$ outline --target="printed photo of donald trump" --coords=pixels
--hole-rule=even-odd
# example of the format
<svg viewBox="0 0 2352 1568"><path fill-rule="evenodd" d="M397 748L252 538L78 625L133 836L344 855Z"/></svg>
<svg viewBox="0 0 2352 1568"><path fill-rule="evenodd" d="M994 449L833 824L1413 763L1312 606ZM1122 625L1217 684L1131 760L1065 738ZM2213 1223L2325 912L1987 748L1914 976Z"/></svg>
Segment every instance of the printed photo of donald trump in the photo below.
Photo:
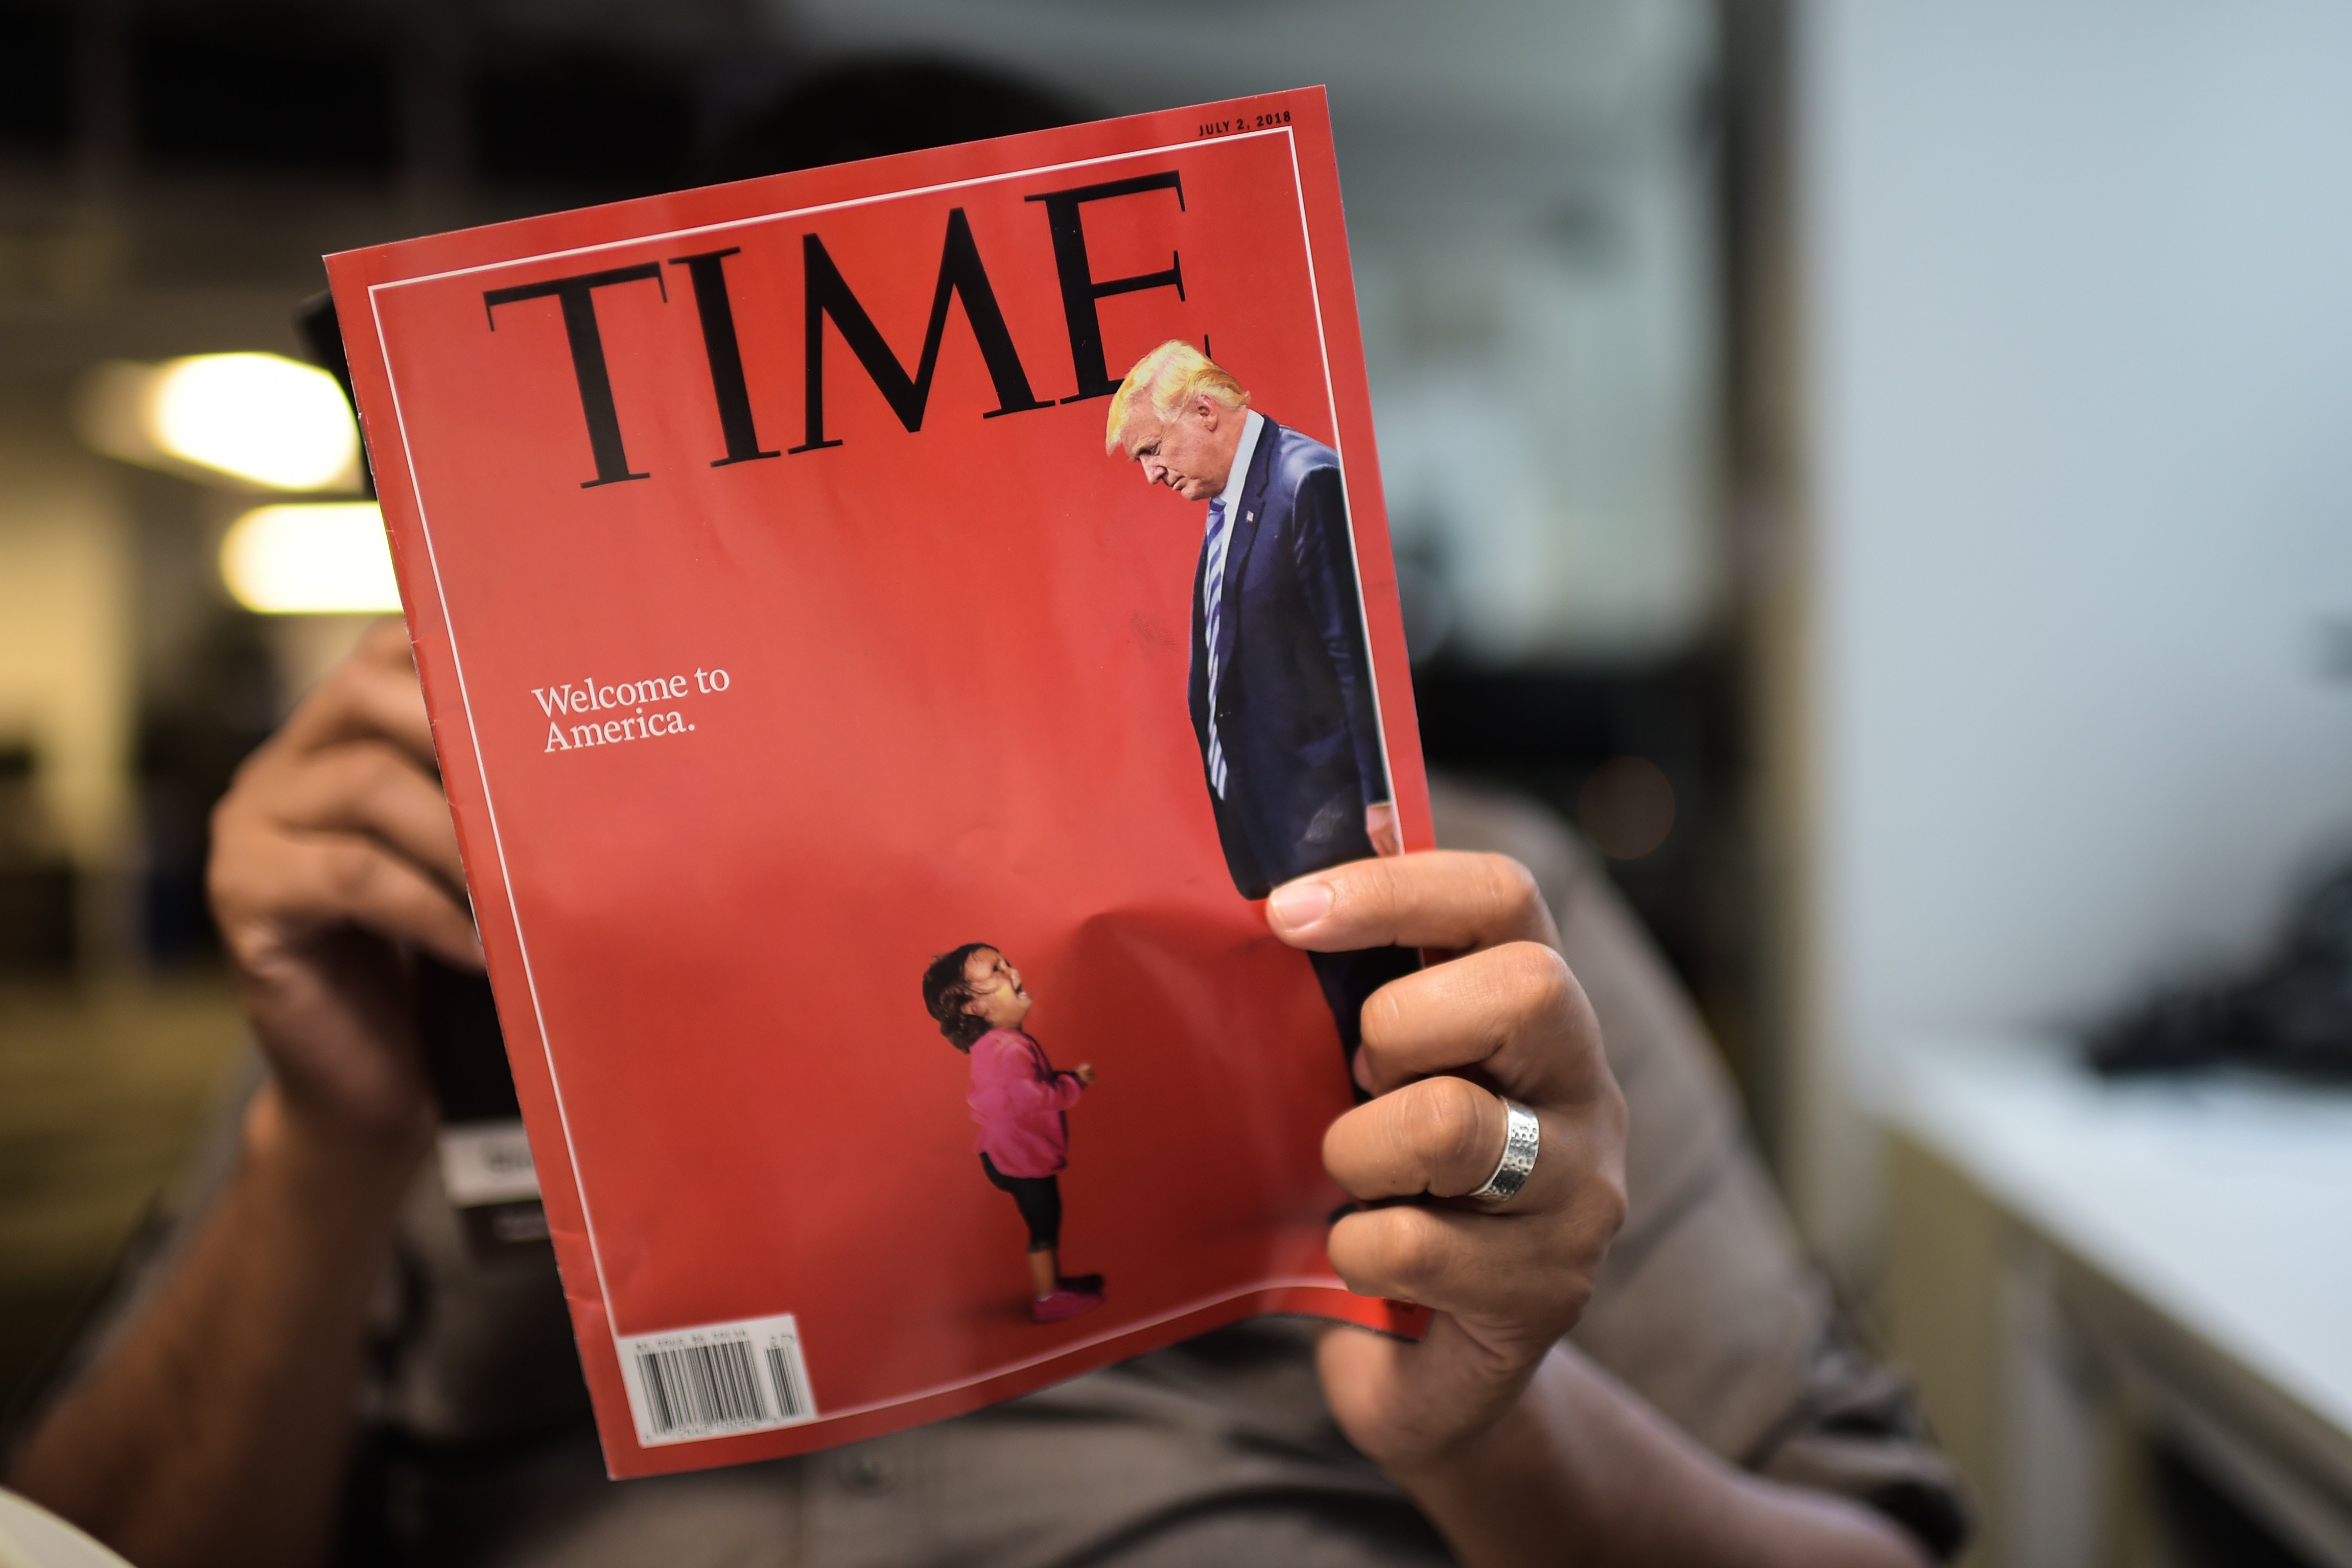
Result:
<svg viewBox="0 0 2352 1568"><path fill-rule="evenodd" d="M1241 896L1257 900L1280 883L1342 862L1400 852L1397 821L1381 738L1339 461L1333 449L1259 413L1238 381L1191 343L1171 340L1139 359L1111 401L1105 449L1139 465L1147 482L1207 506L1198 561L1192 583L1189 701L1206 789L1228 869ZM1350 1061L1360 1041L1361 1004L1381 984L1419 967L1412 951L1388 949L1308 954Z"/></svg>

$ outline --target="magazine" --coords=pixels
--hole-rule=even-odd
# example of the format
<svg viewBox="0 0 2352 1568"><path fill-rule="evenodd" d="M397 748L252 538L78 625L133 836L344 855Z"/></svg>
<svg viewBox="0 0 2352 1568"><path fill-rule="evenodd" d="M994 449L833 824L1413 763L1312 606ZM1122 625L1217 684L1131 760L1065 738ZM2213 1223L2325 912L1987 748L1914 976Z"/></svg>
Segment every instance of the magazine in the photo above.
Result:
<svg viewBox="0 0 2352 1568"><path fill-rule="evenodd" d="M1256 1313L1302 1312L1414 1335L1422 1310L1349 1293L1323 1252L1342 1195L1320 1167L1321 1134L1352 1102L1349 1032L1365 995L1419 961L1408 951L1307 956L1272 938L1261 903L1271 885L1318 867L1431 841L1325 95L1306 89L787 174L418 239L330 257L331 283L543 1207L613 1474L639 1476L807 1451L959 1414ZM529 1200L520 1151L500 1146L476 1181L482 1204Z"/></svg>

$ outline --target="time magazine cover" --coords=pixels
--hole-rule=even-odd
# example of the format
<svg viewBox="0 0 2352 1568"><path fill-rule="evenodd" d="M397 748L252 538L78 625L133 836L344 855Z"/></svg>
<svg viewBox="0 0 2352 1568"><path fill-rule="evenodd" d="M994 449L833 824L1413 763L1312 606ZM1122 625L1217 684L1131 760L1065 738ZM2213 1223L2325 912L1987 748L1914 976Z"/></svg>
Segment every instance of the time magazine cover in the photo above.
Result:
<svg viewBox="0 0 2352 1568"><path fill-rule="evenodd" d="M1340 1195L1320 1168L1322 1132L1352 1101L1347 1059L1362 998L1418 960L1397 950L1309 956L1271 937L1260 902L1273 884L1322 866L1431 841L1325 98L1312 89L778 176L420 239L330 257L333 290L544 1206L612 1472L633 1476L796 1453L961 1413L1257 1312L1305 1312L1414 1334L1423 1313L1346 1291L1323 1255Z"/></svg>

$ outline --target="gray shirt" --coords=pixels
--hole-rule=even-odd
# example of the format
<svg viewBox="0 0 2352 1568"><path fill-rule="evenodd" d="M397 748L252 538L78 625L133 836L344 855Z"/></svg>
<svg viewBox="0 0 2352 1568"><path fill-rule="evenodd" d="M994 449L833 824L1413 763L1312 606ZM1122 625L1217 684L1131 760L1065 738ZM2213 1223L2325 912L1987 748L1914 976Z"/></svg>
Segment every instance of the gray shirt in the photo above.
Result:
<svg viewBox="0 0 2352 1568"><path fill-rule="evenodd" d="M546 1255L477 1262L430 1170L410 1197L373 1333L348 1519L347 1560L513 1568L986 1565L1022 1568L1278 1562L1307 1568L1446 1563L1446 1550L1401 1490L1342 1438L1323 1404L1311 1362L1313 1324L1282 1318L1240 1324L963 1417L800 1458L617 1483L604 1478L558 1278ZM1686 998L1588 852L1544 813L1508 800L1441 787L1435 793L1441 842L1511 853L1533 870L1559 923L1567 958L1591 997L1629 1108L1629 1215L1572 1340L1586 1354L1717 1455L1778 1480L1843 1493L1882 1509L1945 1556L1965 1533L1966 1514L1953 1472L1923 1432L1906 1384L1867 1354L1799 1244L1749 1144L1727 1079ZM138 1311L226 1176L233 1116L170 1235L137 1267L110 1318L88 1340L91 1360Z"/></svg>

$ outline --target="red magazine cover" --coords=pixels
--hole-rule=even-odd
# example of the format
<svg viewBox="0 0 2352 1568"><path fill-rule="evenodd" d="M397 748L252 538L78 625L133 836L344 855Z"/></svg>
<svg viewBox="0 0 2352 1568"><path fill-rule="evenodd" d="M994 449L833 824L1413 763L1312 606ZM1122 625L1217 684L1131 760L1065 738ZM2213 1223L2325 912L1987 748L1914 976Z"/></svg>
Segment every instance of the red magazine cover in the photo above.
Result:
<svg viewBox="0 0 2352 1568"><path fill-rule="evenodd" d="M1340 1193L1320 1168L1321 1134L1352 1103L1344 1023L1372 988L1417 961L1395 950L1309 956L1273 939L1260 901L1276 882L1370 852L1429 845L1430 828L1325 97L1308 89L698 190L335 255L329 269L505 1038L610 1470L627 1477L798 1453L957 1414L1259 1312L1302 1312L1417 1334L1423 1313L1346 1291L1323 1252Z"/></svg>

